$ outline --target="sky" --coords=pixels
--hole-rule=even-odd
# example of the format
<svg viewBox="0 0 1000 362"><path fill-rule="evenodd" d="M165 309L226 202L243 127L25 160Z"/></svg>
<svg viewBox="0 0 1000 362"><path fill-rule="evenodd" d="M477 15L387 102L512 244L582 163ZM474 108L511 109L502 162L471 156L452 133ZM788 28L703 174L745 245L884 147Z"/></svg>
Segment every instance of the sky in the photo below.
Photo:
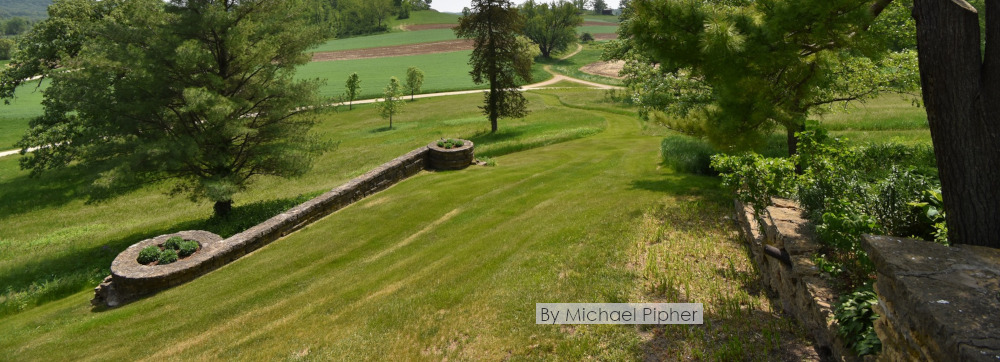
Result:
<svg viewBox="0 0 1000 362"><path fill-rule="evenodd" d="M471 0L432 0L430 7L440 12L460 13L463 8L467 7L471 4ZM519 5L525 2L527 0L512 0L513 4Z"/></svg>

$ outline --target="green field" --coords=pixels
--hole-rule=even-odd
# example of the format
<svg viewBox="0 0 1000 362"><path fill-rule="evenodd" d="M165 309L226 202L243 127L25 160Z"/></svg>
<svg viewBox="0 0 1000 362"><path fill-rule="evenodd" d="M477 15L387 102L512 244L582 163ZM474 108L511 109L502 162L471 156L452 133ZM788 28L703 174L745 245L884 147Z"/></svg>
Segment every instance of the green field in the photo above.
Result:
<svg viewBox="0 0 1000 362"><path fill-rule="evenodd" d="M315 52L335 51L361 49L413 44L457 39L454 33L451 29L434 29L428 30L385 33L368 36L329 40L323 44L311 50Z"/></svg>
<svg viewBox="0 0 1000 362"><path fill-rule="evenodd" d="M585 26L577 27L576 30L577 34L582 34L588 32L592 34L613 33L617 33L617 26L615 25L613 26Z"/></svg>
<svg viewBox="0 0 1000 362"><path fill-rule="evenodd" d="M387 131L369 107L324 114L317 133L343 142L338 150L321 157L312 173L294 181L261 180L238 200L238 211L256 202L277 205L326 190L395 156L441 136L465 136L477 141L477 153L493 154L499 166L452 172L425 172L349 207L202 278L114 310L92 310L87 303L95 278L29 304L21 313L0 318L0 352L28 360L173 358L177 359L486 359L504 356L514 359L639 359L649 351L663 359L769 357L805 345L803 336L758 289L754 271L726 216L732 203L716 179L672 173L657 167L662 130L643 129L630 110L610 105L599 90L563 90L528 93L533 114L523 121L503 121L499 135L485 136L478 95L420 100L409 105L396 130ZM65 173L32 180L9 168L16 160L0 160L0 199L6 204L0 230L5 258L0 273L3 282L18 291L35 279L40 290L60 281L41 282L51 275L68 279L74 272L98 278L118 251L141 238L182 229L214 227L204 221L211 207L162 195L163 185L148 186L101 204L87 205ZM639 328L628 326L577 326L560 328L533 324L534 302L687 301L705 303L706 325ZM532 147L530 152L507 152Z"/></svg>
<svg viewBox="0 0 1000 362"><path fill-rule="evenodd" d="M11 104L6 105L0 100L0 151L5 151L14 148L13 144L19 140L21 136L28 128L28 123L30 119L38 116L43 113L43 109L41 105L42 99L42 91L45 87L38 88L39 81L30 82L18 88L15 94L15 98L11 100Z"/></svg>
<svg viewBox="0 0 1000 362"><path fill-rule="evenodd" d="M426 73L421 93L431 93L462 90L488 88L488 84L475 85L468 72L471 68L468 64L470 51L455 52L410 56L341 61L315 62L304 65L296 75L300 78L315 78L326 79L328 83L320 88L320 94L325 97L337 97L344 93L346 79L353 71L358 73L362 83L362 95L359 99L382 97L384 88L392 75L405 82L407 68L414 65ZM552 77L537 64L533 72L534 82L544 81Z"/></svg>
<svg viewBox="0 0 1000 362"><path fill-rule="evenodd" d="M616 24L620 23L620 19L618 16L610 15L584 15L584 21L604 22Z"/></svg>
<svg viewBox="0 0 1000 362"><path fill-rule="evenodd" d="M455 14L446 13L442 13L435 10L427 10L425 11L411 11L409 19L397 19L393 18L392 22L392 26L406 25L429 24L457 24L460 16Z"/></svg>
<svg viewBox="0 0 1000 362"><path fill-rule="evenodd" d="M886 95L861 103L855 102L845 107L839 106L824 114L812 117L817 124L830 131L831 135L845 137L856 143L879 142L890 142L908 144L922 143L927 144L931 143L930 133L927 122L926 111L923 107L914 106L911 100L898 95Z"/></svg>

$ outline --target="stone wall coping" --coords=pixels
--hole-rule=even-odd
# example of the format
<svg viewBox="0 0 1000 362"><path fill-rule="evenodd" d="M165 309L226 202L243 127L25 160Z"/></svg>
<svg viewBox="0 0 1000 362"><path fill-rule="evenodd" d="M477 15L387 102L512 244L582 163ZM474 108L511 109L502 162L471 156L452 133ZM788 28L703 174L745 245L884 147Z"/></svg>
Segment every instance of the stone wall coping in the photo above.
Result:
<svg viewBox="0 0 1000 362"><path fill-rule="evenodd" d="M131 246L117 256L111 267L112 275L95 289L95 297L92 303L113 306L162 289L185 282L207 273L339 209L404 179L426 168L429 164L427 159L431 147L424 146L397 157L321 195L300 204L244 231L225 239L206 231L184 231L144 240ZM172 236L180 236L186 239L199 241L201 249L191 256L170 264L150 266L139 264L136 259L141 249L151 245L161 244ZM453 150L471 152L472 142L467 140L467 145Z"/></svg>
<svg viewBox="0 0 1000 362"><path fill-rule="evenodd" d="M428 149L438 152L449 153L455 153L464 151L474 147L474 143L471 141L463 139L455 139L463 142L463 146L455 148L447 149L437 146L437 141L432 142L427 145Z"/></svg>
<svg viewBox="0 0 1000 362"><path fill-rule="evenodd" d="M890 339L896 345L891 358L943 360L1000 361L1000 250L977 246L960 245L950 247L927 241L884 236L864 235L863 245L878 271L876 289L882 318L876 324L876 329L882 339Z"/></svg>
<svg viewBox="0 0 1000 362"><path fill-rule="evenodd" d="M112 275L121 277L125 276L135 279L154 279L167 277L172 274L191 268L213 258L224 248L221 244L222 238L214 233L198 230L200 231L183 231L176 233L163 235L141 241L131 246L117 256L112 263L111 268ZM138 263L137 259L141 250L149 246L162 244L170 238L177 236L187 239L197 241L200 245L200 250L186 258L180 259L173 263L165 265L145 265Z"/></svg>

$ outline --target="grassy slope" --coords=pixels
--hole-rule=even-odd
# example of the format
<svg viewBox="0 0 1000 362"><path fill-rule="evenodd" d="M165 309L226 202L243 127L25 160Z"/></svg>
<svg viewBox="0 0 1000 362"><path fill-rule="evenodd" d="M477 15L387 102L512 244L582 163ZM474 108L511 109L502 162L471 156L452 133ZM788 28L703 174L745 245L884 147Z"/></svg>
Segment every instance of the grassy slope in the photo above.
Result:
<svg viewBox="0 0 1000 362"><path fill-rule="evenodd" d="M617 33L617 25L611 25L607 26L581 26L576 29L577 34L582 34L588 32L592 34L613 33Z"/></svg>
<svg viewBox="0 0 1000 362"><path fill-rule="evenodd" d="M231 234L294 204L300 195L314 195L330 189L392 158L438 138L459 136L472 137L480 144L480 154L497 154L595 133L601 129L603 120L582 111L544 106L537 96L532 97L533 114L524 120L504 121L504 131L491 137L475 135L489 128L477 110L483 96L473 95L424 100L408 103L402 114L395 119L396 130L383 132L388 122L378 117L370 105L356 107L353 111L327 112L321 116L315 134L322 139L342 142L339 148L318 158L313 171L301 178L285 181L274 178L262 178L236 199L239 224L205 222L212 209L207 202L192 203L181 197L171 198L165 195L169 185L151 185L101 203L87 204L85 180L93 176L88 170L75 167L32 178L17 168L17 157L0 157L0 225L0 284L11 289L0 291L0 315L29 307L39 302L90 288L103 277L115 255L133 242L172 230L205 229L222 234Z"/></svg>
<svg viewBox="0 0 1000 362"><path fill-rule="evenodd" d="M845 108L835 109L828 113L812 118L833 135L847 138L856 143L877 142L891 142L909 144L921 143L930 144L930 133L927 122L926 111L923 107L912 106L912 102L897 95L886 95L864 103L854 103Z"/></svg>
<svg viewBox="0 0 1000 362"><path fill-rule="evenodd" d="M755 276L730 224L723 217L731 206L715 179L675 174L656 168L658 136L641 135L635 117L604 112L579 112L562 104L603 108L600 92L578 90L540 93L530 96L537 117L525 125L549 121L574 129L580 118L598 117L608 130L593 137L499 157L499 167L449 172L424 173L358 203L205 277L119 309L94 312L87 306L88 290L0 321L0 350L23 359L134 358L233 359L291 359L307 357L322 359L486 359L490 358L637 359L649 348L661 358L764 358L778 352L776 348L800 343L757 289ZM628 326L537 326L532 319L534 302L615 302L644 300L705 302L706 326L641 329ZM455 115L436 115L396 132L367 133L375 124L329 120L348 135L390 139L479 117L468 106ZM537 134L508 121L501 139L520 139ZM372 151L398 147L384 139ZM453 105L475 103L459 98L440 100ZM443 109L440 103L426 102L427 111ZM667 281L676 282L668 288L658 286Z"/></svg>
<svg viewBox="0 0 1000 362"><path fill-rule="evenodd" d="M5 151L13 148L13 144L19 140L21 136L28 128L28 121L32 118L41 115L43 110L41 106L42 96L41 90L36 88L38 82L31 82L19 88L16 92L16 98L12 100L10 105L6 105L0 100L0 151Z"/></svg>
<svg viewBox="0 0 1000 362"><path fill-rule="evenodd" d="M411 25L426 24L457 24L460 16L455 14L446 13L442 13L432 9L431 10L421 11L411 11L409 19L397 19L393 18L392 23L393 27L405 24Z"/></svg>
<svg viewBox="0 0 1000 362"><path fill-rule="evenodd" d="M554 60L543 61L540 63L551 65L551 70L557 73L580 79L604 84L615 85L623 85L622 81L615 79L593 75L581 72L579 69L584 66L601 60L600 58L604 48L599 44L585 44L581 52L566 60ZM555 59L560 56L554 56Z"/></svg>

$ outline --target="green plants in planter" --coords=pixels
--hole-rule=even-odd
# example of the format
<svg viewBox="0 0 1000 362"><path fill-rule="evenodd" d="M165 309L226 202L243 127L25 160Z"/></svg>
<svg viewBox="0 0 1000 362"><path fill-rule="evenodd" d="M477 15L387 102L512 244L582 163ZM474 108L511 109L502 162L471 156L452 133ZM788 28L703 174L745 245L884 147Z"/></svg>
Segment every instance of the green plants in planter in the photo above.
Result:
<svg viewBox="0 0 1000 362"><path fill-rule="evenodd" d="M172 249L167 249L160 253L158 261L159 265L163 265L172 263L178 261L178 255L176 251Z"/></svg>
<svg viewBox="0 0 1000 362"><path fill-rule="evenodd" d="M464 146L464 142L460 140L452 139L443 139L437 142L437 146L446 149L456 148Z"/></svg>
<svg viewBox="0 0 1000 362"><path fill-rule="evenodd" d="M168 249L173 250L177 250L179 249L181 244L185 241L183 238L175 236L170 238L163 244L163 248L166 250Z"/></svg>
<svg viewBox="0 0 1000 362"><path fill-rule="evenodd" d="M137 258L137 262L141 264L149 264L159 259L160 257L161 251L159 247L154 245L151 245L141 250Z"/></svg>
<svg viewBox="0 0 1000 362"><path fill-rule="evenodd" d="M198 250L199 244L195 241L188 240L184 240L179 244L178 255L181 257L186 257L192 254Z"/></svg>

